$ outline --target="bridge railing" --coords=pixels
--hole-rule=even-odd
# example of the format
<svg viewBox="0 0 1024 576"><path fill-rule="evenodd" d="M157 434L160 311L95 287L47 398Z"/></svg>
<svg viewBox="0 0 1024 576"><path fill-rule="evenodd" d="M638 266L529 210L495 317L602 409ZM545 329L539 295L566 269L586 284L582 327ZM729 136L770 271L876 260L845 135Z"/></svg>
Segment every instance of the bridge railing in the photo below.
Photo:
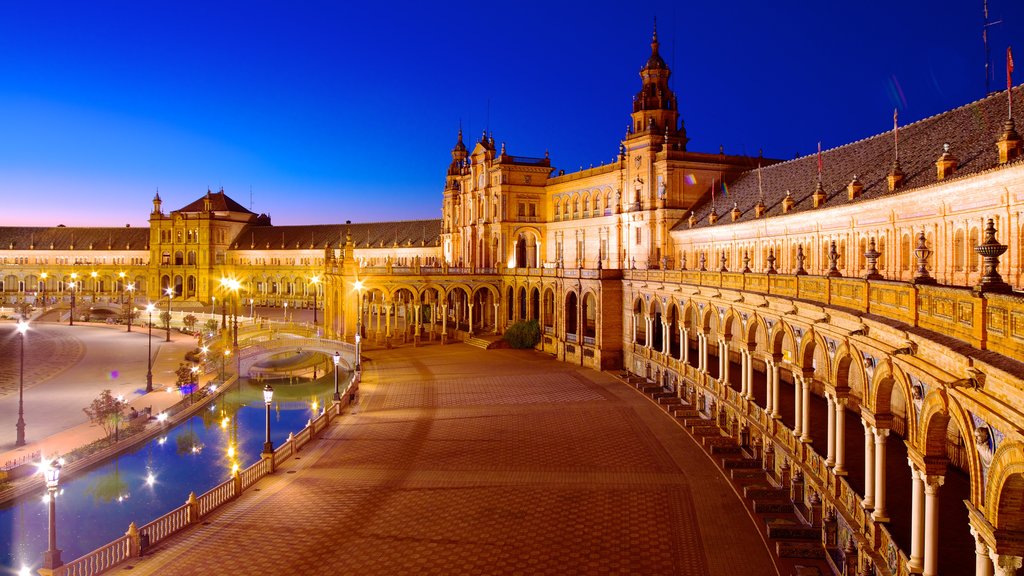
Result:
<svg viewBox="0 0 1024 576"><path fill-rule="evenodd" d="M94 576L109 570L126 561L139 556L144 552L143 545L150 547L189 527L236 498L244 491L285 463L296 452L314 438L315 434L325 429L334 418L340 415L348 400L348 389L346 389L342 402L334 403L327 407L314 419L310 420L304 428L278 447L271 458L262 458L197 498L191 496L188 502L136 530L131 526L126 534L99 548L54 570L52 576Z"/></svg>

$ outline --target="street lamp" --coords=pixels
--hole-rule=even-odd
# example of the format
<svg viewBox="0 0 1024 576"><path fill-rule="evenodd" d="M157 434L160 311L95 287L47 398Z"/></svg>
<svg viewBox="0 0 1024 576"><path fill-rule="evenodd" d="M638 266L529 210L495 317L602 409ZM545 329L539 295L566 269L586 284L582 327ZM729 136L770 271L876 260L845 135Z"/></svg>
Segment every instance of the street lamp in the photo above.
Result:
<svg viewBox="0 0 1024 576"><path fill-rule="evenodd" d="M127 331L131 332L132 321L134 313L134 291L135 287L134 283L128 283L125 289L129 292L127 315Z"/></svg>
<svg viewBox="0 0 1024 576"><path fill-rule="evenodd" d="M165 293L168 297L168 301L167 312L168 315L166 329L166 342L170 342L171 328L171 303L172 299L175 294L175 289L169 286L165 291Z"/></svg>
<svg viewBox="0 0 1024 576"><path fill-rule="evenodd" d="M268 382L263 389L263 394L265 403L266 417L266 435L263 450L263 454L273 455L273 446L270 435L270 409L274 391L271 385Z"/></svg>
<svg viewBox="0 0 1024 576"><path fill-rule="evenodd" d="M119 442L119 425L121 418L123 406L125 402L124 396L119 394L115 399L115 403L117 410L114 415L115 431L115 443Z"/></svg>
<svg viewBox="0 0 1024 576"><path fill-rule="evenodd" d="M122 271L118 273L122 287L121 299L121 303L123 306L126 287L125 282L126 273Z"/></svg>
<svg viewBox="0 0 1024 576"><path fill-rule="evenodd" d="M250 297L250 319L254 318L254 299Z"/></svg>
<svg viewBox="0 0 1024 576"><path fill-rule="evenodd" d="M191 366L191 372L192 378L189 395L190 399L190 406L193 402L193 394L195 390L198 385L198 375L200 368L196 365Z"/></svg>
<svg viewBox="0 0 1024 576"><path fill-rule="evenodd" d="M336 351L333 356L334 370L334 381L335 389L333 398L335 402L341 402L341 397L339 387L339 379L338 372L340 360L340 352Z"/></svg>
<svg viewBox="0 0 1024 576"><path fill-rule="evenodd" d="M20 336L20 365L19 388L19 398L18 419L16 425L17 436L15 445L19 447L25 445L25 427L23 402L24 364L25 336L29 328L28 321L20 320L17 325L17 330Z"/></svg>
<svg viewBox="0 0 1024 576"><path fill-rule="evenodd" d="M153 313L156 308L154 304L150 303L145 307L149 315L148 353L147 358L146 392L148 393L153 391L152 371L152 327Z"/></svg>
<svg viewBox="0 0 1024 576"><path fill-rule="evenodd" d="M226 348L223 352L221 367L221 382L225 381L226 377L226 365L227 359L231 354L231 350Z"/></svg>
<svg viewBox="0 0 1024 576"><path fill-rule="evenodd" d="M69 287L71 290L71 306L69 320L69 326L73 326L74 311L75 303L75 294L76 282L78 275L74 272L70 273L71 282L69 283Z"/></svg>
<svg viewBox="0 0 1024 576"><path fill-rule="evenodd" d="M48 492L49 523L48 530L48 549L43 556L43 569L53 570L63 565L61 558L61 550L56 547L56 520L55 499L58 485L60 470L64 463L64 459L53 459L42 469Z"/></svg>
<svg viewBox="0 0 1024 576"><path fill-rule="evenodd" d="M89 274L92 279L92 300L94 303L98 300L96 299L97 287L97 272L93 271Z"/></svg>
<svg viewBox="0 0 1024 576"><path fill-rule="evenodd" d="M313 285L313 324L315 328L317 321L317 297L318 287L320 280L319 276L314 276L310 279Z"/></svg>

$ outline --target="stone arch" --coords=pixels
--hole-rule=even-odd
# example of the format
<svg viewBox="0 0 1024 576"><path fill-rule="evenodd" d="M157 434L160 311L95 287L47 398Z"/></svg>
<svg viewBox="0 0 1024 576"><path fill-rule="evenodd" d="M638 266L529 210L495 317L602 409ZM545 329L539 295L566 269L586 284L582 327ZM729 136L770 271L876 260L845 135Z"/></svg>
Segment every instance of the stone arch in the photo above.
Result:
<svg viewBox="0 0 1024 576"><path fill-rule="evenodd" d="M765 320L758 314L754 314L749 319L747 325L747 333L748 343L752 343L755 347L755 351L759 352L765 355L769 355L768 344L769 342L768 337L769 331Z"/></svg>
<svg viewBox="0 0 1024 576"><path fill-rule="evenodd" d="M852 392L859 389L860 394L854 394L860 398L862 402L867 402L865 398L868 380L863 364L862 356L851 343L845 342L836 350L835 359L832 364L831 381L838 392L844 390ZM851 383L850 373L851 369L857 374L857 378Z"/></svg>
<svg viewBox="0 0 1024 576"><path fill-rule="evenodd" d="M790 356L793 357L793 343L795 339L792 329L788 324L778 319L769 336L769 352L772 356L779 357L784 357L787 350L791 352Z"/></svg>
<svg viewBox="0 0 1024 576"><path fill-rule="evenodd" d="M984 512L987 519L993 527L1001 532L1009 531L1024 534L1024 444L1018 441L1003 441L995 453L988 474L987 486L984 493ZM1019 555L1024 550L1013 553Z"/></svg>
<svg viewBox="0 0 1024 576"><path fill-rule="evenodd" d="M946 453L946 432L950 417L948 399L947 395L942 391L932 391L924 398L919 419L920 426L919 431L919 436L914 443L924 456L939 456L944 458Z"/></svg>

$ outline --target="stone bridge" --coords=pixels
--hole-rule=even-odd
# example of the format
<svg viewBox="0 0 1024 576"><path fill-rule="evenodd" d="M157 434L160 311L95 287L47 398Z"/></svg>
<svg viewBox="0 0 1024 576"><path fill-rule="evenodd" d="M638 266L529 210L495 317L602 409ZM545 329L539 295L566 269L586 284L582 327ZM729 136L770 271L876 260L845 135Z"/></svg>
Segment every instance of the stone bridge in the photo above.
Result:
<svg viewBox="0 0 1024 576"><path fill-rule="evenodd" d="M248 376L253 366L258 362L272 356L288 352L319 352L332 357L337 351L341 357L339 365L342 370L353 370L356 363L356 346L352 343L324 338L310 337L279 337L258 342L240 349L238 363L240 374L244 376Z"/></svg>

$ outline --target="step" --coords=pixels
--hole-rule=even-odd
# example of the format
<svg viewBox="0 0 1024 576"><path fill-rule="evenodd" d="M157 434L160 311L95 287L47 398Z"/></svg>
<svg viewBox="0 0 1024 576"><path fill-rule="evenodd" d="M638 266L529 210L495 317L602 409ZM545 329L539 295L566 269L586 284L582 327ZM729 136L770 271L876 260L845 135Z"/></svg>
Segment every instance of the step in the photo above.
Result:
<svg viewBox="0 0 1024 576"><path fill-rule="evenodd" d="M788 500L775 500L768 499L764 500L755 500L753 503L754 512L760 514L792 514L793 510L792 503Z"/></svg>
<svg viewBox="0 0 1024 576"><path fill-rule="evenodd" d="M700 416L699 412L692 408L686 407L688 408L677 408L672 411L673 416L677 418L699 418Z"/></svg>
<svg viewBox="0 0 1024 576"><path fill-rule="evenodd" d="M821 559L825 559L825 550L821 542L776 542L776 552L780 558L794 558Z"/></svg>
<svg viewBox="0 0 1024 576"><path fill-rule="evenodd" d="M725 438L731 442L727 444L717 443L718 442L712 443L705 442L705 446L708 446L711 454L722 456L733 456L741 454L741 448L732 443L731 439ZM712 438L706 437L705 440L709 440Z"/></svg>
<svg viewBox="0 0 1024 576"><path fill-rule="evenodd" d="M642 382L643 386L638 388L645 394L652 395L658 393L663 393L663 387L655 385L652 385L646 382Z"/></svg>
<svg viewBox="0 0 1024 576"><path fill-rule="evenodd" d="M701 421L701 423L690 427L690 434L696 437L705 436L720 436L722 431L714 424L706 423L709 421Z"/></svg>
<svg viewBox="0 0 1024 576"><path fill-rule="evenodd" d="M730 469L730 477L737 482L743 482L747 484L758 482L763 485L766 479L765 472L759 468L757 469Z"/></svg>
<svg viewBox="0 0 1024 576"><path fill-rule="evenodd" d="M670 409L674 406L678 406L682 404L682 400L673 394L675 393L669 393L669 395L657 398L659 404L667 407Z"/></svg>
<svg viewBox="0 0 1024 576"><path fill-rule="evenodd" d="M739 458L735 459L726 459L722 461L723 468L728 470L733 469L761 469L761 462L755 459Z"/></svg>
<svg viewBox="0 0 1024 576"><path fill-rule="evenodd" d="M768 521L767 526L767 534L769 538L784 540L801 540L816 543L820 548L821 544L821 529L807 526L795 520L783 519L779 518ZM825 550L822 547L822 555Z"/></svg>
<svg viewBox="0 0 1024 576"><path fill-rule="evenodd" d="M788 498L788 495L785 490L764 484L758 485L748 485L743 489L744 497L757 501L779 501L791 504Z"/></svg>

